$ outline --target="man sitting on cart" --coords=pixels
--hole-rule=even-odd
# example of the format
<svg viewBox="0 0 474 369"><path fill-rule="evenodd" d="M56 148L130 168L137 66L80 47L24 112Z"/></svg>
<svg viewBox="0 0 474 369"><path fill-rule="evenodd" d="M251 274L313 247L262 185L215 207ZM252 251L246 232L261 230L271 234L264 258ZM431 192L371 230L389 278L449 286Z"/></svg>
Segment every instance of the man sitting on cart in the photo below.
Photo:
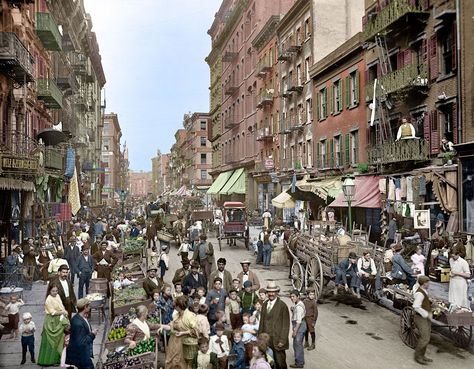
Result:
<svg viewBox="0 0 474 369"><path fill-rule="evenodd" d="M350 279L350 285L352 292L356 294L359 299L360 297L360 279L357 273L357 257L354 252L350 252L348 258L343 260L339 264L336 268L336 278L335 282L336 286L334 293L337 294L339 286L343 284L346 291L349 289L347 278L348 276Z"/></svg>
<svg viewBox="0 0 474 369"><path fill-rule="evenodd" d="M367 286L373 283L375 284L375 293L377 297L380 297L380 291L382 287L380 275L377 270L374 259L371 256L370 252L364 250L363 256L358 259L357 264L357 268L358 272L357 273L361 280L363 286ZM367 294L366 287L364 288Z"/></svg>

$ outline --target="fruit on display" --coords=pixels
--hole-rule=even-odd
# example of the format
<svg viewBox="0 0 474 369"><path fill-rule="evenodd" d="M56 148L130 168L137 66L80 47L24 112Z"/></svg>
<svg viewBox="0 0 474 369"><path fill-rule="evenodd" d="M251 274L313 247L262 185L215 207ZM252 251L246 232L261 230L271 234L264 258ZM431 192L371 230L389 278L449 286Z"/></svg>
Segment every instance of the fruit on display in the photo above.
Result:
<svg viewBox="0 0 474 369"><path fill-rule="evenodd" d="M160 324L160 320L159 317L153 316L148 316L147 319L147 323L152 324Z"/></svg>
<svg viewBox="0 0 474 369"><path fill-rule="evenodd" d="M137 302L142 301L146 299L146 294L145 290L141 287L131 285L126 288L119 290L114 291L114 302L115 306L122 306L129 303ZM118 302L124 302L119 305ZM129 302L125 302L126 299Z"/></svg>
<svg viewBox="0 0 474 369"><path fill-rule="evenodd" d="M125 328L123 327L119 327L111 330L108 335L108 339L109 341L113 341L121 339L125 337L127 333Z"/></svg>
<svg viewBox="0 0 474 369"><path fill-rule="evenodd" d="M125 355L128 356L133 356L143 354L149 352L154 352L155 350L155 338L152 337L147 340L144 340L138 343L135 348L131 349L128 350Z"/></svg>
<svg viewBox="0 0 474 369"><path fill-rule="evenodd" d="M143 239L137 239L139 238L135 239L127 239L125 240L125 244L123 248L123 252L127 253L131 252L140 251L142 250L146 243Z"/></svg>

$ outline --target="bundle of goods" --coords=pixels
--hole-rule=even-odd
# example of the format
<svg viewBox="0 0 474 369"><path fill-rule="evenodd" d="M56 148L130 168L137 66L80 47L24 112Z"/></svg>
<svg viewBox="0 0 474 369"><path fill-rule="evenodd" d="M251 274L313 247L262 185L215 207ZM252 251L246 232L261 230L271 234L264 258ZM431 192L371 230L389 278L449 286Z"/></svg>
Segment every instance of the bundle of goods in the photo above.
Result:
<svg viewBox="0 0 474 369"><path fill-rule="evenodd" d="M129 349L125 346L118 347L115 351L110 352L107 356L107 360L102 367L105 369L120 369L129 368L152 369L156 368L155 363L155 355L156 343L155 338L150 338L150 339L139 342L135 348Z"/></svg>
<svg viewBox="0 0 474 369"><path fill-rule="evenodd" d="M146 241L141 238L136 238L138 239L127 239L125 240L125 244L123 248L123 252L124 254L128 254L141 253L146 243Z"/></svg>
<svg viewBox="0 0 474 369"><path fill-rule="evenodd" d="M114 291L114 296L113 300L114 302L114 306L117 307L123 306L127 304L131 304L147 300L146 299L146 293L144 289L137 286L131 285L127 288Z"/></svg>

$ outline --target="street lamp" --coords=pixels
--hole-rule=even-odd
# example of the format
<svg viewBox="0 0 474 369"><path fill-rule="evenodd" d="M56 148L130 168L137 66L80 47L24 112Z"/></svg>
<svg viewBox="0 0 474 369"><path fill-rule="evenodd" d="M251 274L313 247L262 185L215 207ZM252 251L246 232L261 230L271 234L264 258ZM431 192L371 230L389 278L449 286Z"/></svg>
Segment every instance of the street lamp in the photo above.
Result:
<svg viewBox="0 0 474 369"><path fill-rule="evenodd" d="M351 235L352 231L352 216L351 203L353 198L354 198L356 190L355 182L355 178L353 175L349 174L345 176L342 186L342 188L344 195L345 199L348 204L349 232Z"/></svg>

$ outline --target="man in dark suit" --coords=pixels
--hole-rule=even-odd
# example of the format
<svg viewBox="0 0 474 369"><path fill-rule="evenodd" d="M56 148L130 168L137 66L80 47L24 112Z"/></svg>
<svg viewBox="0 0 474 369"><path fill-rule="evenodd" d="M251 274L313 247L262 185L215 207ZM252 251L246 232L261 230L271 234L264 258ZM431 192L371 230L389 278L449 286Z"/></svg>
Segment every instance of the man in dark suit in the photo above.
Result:
<svg viewBox="0 0 474 369"><path fill-rule="evenodd" d="M77 267L79 278L79 283L78 296L80 300L83 296L84 285L86 289L86 296L89 290L89 285L93 270L94 270L94 261L93 257L89 253L89 248L85 246L82 250L82 254L79 258L77 263Z"/></svg>
<svg viewBox="0 0 474 369"><path fill-rule="evenodd" d="M191 273L186 276L183 281L183 288L188 287L191 291L191 296L195 293L198 287L203 287L206 291L207 293L207 281L204 275L203 274L198 272L199 270L199 262L193 260L191 264Z"/></svg>
<svg viewBox="0 0 474 369"><path fill-rule="evenodd" d="M174 276L172 280L172 282L174 285L178 283L182 285L184 278L190 273L189 266L190 268L190 263L188 259L187 258L182 260L181 259L182 267L182 268L177 269Z"/></svg>
<svg viewBox="0 0 474 369"><path fill-rule="evenodd" d="M147 276L143 281L143 289L144 289L146 293L148 298L153 298L153 294L155 290L157 290L161 291L161 286L160 282L156 277L157 268L152 267L147 270Z"/></svg>
<svg viewBox="0 0 474 369"><path fill-rule="evenodd" d="M69 318L70 319L73 312L77 312L75 307L76 303L76 298L72 284L68 278L69 272L70 271L68 265L64 264L59 267L58 274L52 279L50 283L55 283L58 287L58 293L61 299L64 306L68 312Z"/></svg>
<svg viewBox="0 0 474 369"><path fill-rule="evenodd" d="M64 249L64 259L67 260L68 264L70 267L70 279L72 284L74 285L74 282L75 276L78 272L77 267L77 263L81 254L79 247L76 245L76 241L77 241L76 237L72 236L69 240L68 244Z"/></svg>
<svg viewBox="0 0 474 369"><path fill-rule="evenodd" d="M95 253L93 257L96 263L95 268L97 271L97 278L106 278L109 282L111 279L111 271L114 265L116 264L117 260L111 251L107 250L108 242L103 240L100 245L100 250Z"/></svg>
<svg viewBox="0 0 474 369"><path fill-rule="evenodd" d="M217 265L218 269L210 274L210 276L208 282L208 290L210 290L214 288L213 283L214 279L218 277L222 279L222 286L228 294L232 286L232 277L231 273L227 270L225 270L226 263L226 259L224 258L219 258L217 261Z"/></svg>
<svg viewBox="0 0 474 369"><path fill-rule="evenodd" d="M84 298L77 301L77 305L78 313L71 319L70 339L66 351L66 364L75 366L81 369L94 369L94 365L92 360L93 356L93 341L98 333L97 329L92 330L90 324L87 319L90 312L89 300Z"/></svg>
<svg viewBox="0 0 474 369"><path fill-rule="evenodd" d="M289 311L287 305L277 296L280 289L273 280L269 280L266 289L268 299L263 305L261 314L259 330L258 333L267 333L270 337L269 345L274 353L275 369L287 369L286 358L286 350L289 349L289 337L290 320Z"/></svg>

